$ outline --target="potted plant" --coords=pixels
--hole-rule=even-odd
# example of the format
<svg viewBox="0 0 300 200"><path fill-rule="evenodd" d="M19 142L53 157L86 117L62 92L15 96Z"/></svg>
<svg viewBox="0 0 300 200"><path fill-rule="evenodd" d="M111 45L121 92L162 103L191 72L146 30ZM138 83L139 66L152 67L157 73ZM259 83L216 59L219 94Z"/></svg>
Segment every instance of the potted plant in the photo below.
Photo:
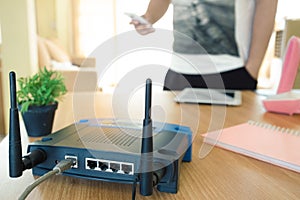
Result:
<svg viewBox="0 0 300 200"><path fill-rule="evenodd" d="M18 79L18 87L17 95L18 107L21 112L25 127L29 136L34 137L38 137L47 135L51 133L55 112L58 105L58 101L67 91L64 81L64 79L60 72L56 71L49 70L45 67L39 70L39 72L30 77L22 77Z"/></svg>

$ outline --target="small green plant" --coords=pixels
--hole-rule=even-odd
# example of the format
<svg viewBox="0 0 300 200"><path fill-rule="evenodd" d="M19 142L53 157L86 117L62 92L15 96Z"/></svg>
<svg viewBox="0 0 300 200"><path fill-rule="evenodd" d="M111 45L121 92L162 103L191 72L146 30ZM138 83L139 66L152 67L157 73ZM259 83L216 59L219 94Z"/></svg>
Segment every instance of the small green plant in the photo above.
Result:
<svg viewBox="0 0 300 200"><path fill-rule="evenodd" d="M44 69L40 69L39 72L30 77L25 77L27 78L22 77L18 79L19 90L17 91L17 95L18 105L22 105L21 112L26 112L30 106L42 106L52 104L58 101L60 97L64 95L67 91L64 81L64 77L62 76L60 72L57 71L47 70L45 66Z"/></svg>

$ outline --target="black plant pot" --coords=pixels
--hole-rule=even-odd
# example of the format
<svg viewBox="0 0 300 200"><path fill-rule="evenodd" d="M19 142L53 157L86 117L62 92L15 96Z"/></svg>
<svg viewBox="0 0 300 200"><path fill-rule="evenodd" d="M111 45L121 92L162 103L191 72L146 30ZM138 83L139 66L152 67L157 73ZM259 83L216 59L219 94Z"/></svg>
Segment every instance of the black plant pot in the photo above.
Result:
<svg viewBox="0 0 300 200"><path fill-rule="evenodd" d="M33 137L38 137L45 136L51 133L55 114L55 112L58 106L58 103L53 104L44 106L29 106L28 111L22 113L22 116L28 136ZM19 110L21 110L21 105L19 105Z"/></svg>

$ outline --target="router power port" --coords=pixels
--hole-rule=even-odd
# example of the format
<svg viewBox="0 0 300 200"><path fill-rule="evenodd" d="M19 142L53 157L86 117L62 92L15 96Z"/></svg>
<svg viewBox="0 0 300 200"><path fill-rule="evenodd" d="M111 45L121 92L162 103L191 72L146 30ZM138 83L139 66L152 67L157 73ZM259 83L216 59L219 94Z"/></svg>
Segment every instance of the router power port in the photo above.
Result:
<svg viewBox="0 0 300 200"><path fill-rule="evenodd" d="M95 169L97 166L97 161L95 160L86 160L86 168L89 169Z"/></svg>

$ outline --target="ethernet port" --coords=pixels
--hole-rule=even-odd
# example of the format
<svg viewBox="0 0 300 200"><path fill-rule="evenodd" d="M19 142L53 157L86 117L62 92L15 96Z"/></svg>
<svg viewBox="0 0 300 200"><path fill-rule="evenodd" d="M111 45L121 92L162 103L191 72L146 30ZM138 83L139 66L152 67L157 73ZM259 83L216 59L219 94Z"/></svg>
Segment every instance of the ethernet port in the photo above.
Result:
<svg viewBox="0 0 300 200"><path fill-rule="evenodd" d="M115 163L111 162L110 164L110 168L112 171L113 172L118 172L121 168L120 164L119 163Z"/></svg>
<svg viewBox="0 0 300 200"><path fill-rule="evenodd" d="M97 166L97 161L93 160L87 160L87 168L91 169L95 169Z"/></svg>
<svg viewBox="0 0 300 200"><path fill-rule="evenodd" d="M122 172L123 170L125 174L133 174L133 166L130 164L122 164Z"/></svg>
<svg viewBox="0 0 300 200"><path fill-rule="evenodd" d="M100 161L97 163L99 164L99 168L103 171L106 171L108 168L108 162Z"/></svg>

